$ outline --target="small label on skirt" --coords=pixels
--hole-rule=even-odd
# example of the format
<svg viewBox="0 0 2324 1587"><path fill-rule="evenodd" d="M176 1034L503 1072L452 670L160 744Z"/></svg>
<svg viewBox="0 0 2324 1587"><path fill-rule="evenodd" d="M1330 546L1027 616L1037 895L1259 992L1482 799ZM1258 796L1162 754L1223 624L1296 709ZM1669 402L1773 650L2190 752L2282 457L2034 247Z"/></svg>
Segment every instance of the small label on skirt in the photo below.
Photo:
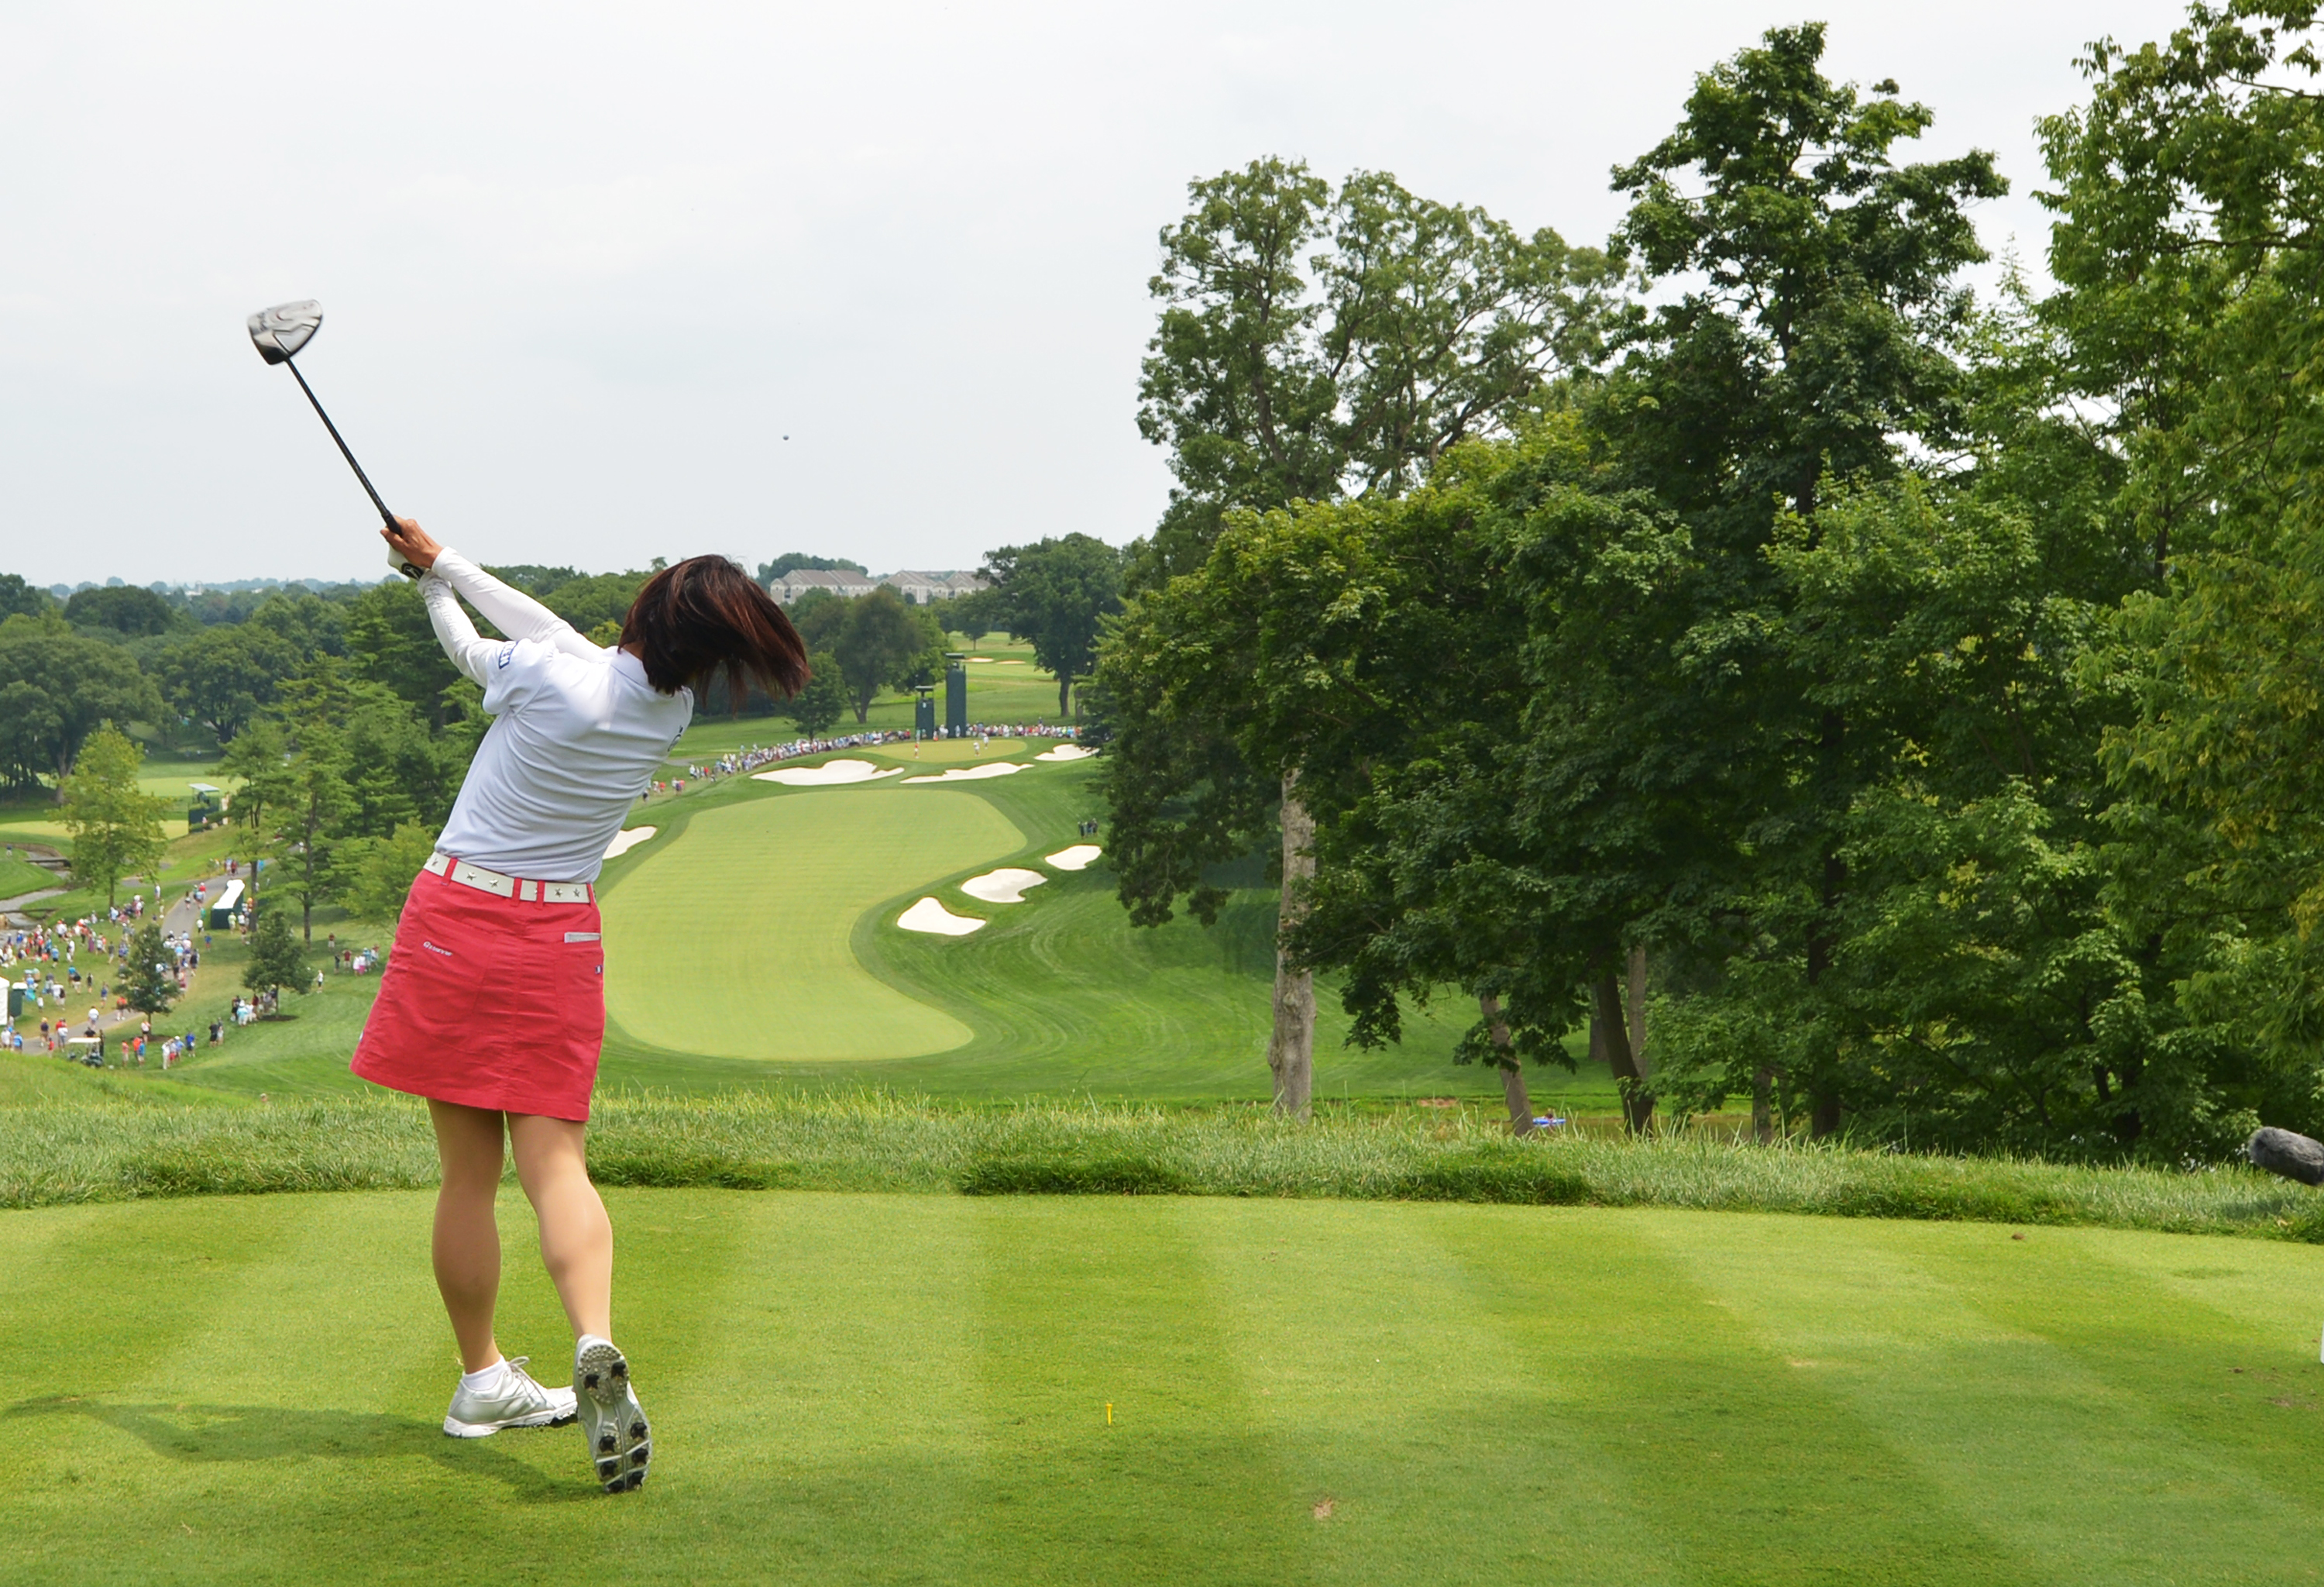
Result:
<svg viewBox="0 0 2324 1587"><path fill-rule="evenodd" d="M563 939L567 943L595 942L601 940L602 934L598 932L566 932Z"/></svg>

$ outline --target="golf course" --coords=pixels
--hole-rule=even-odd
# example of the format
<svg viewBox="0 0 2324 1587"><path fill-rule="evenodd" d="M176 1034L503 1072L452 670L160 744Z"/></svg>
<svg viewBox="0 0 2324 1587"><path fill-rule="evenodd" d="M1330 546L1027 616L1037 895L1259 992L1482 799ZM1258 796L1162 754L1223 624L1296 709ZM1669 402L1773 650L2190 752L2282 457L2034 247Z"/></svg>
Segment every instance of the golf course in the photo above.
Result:
<svg viewBox="0 0 2324 1587"><path fill-rule="evenodd" d="M79 1583L192 1582L1388 1582L2275 1583L2315 1581L2324 1520L2312 1300L2323 1257L2311 1247L2146 1233L1637 1211L1155 1198L1011 1198L629 1190L609 1197L621 1236L620 1324L660 1444L651 1485L617 1503L595 1492L571 1427L447 1441L435 1426L455 1364L426 1273L426 1193L203 1198L12 1213L0 1221L0 1360L17 1461L0 1579ZM556 1383L567 1338L553 1296L530 1263L512 1260L501 1304L501 1341ZM510 1191L501 1211L512 1254L530 1240L523 1201Z"/></svg>
<svg viewBox="0 0 2324 1587"><path fill-rule="evenodd" d="M1215 927L1183 917L1157 929L1130 926L1102 846L1079 835L1079 824L1100 814L1094 759L1041 761L1065 740L997 740L865 746L782 763L791 773L843 761L871 767L863 780L832 786L793 786L739 774L640 804L599 884L605 931L608 1024L601 1084L652 1091L864 1087L982 1102L1057 1095L1207 1103L1266 1098L1274 894L1258 863L1224 877L1233 899ZM222 1048L203 1047L173 1075L189 1087L273 1097L342 1094L364 1089L346 1064L378 984L375 977L334 977L285 1010L293 1017L238 1030ZM1416 1010L1401 1045L1369 1052L1344 1046L1345 1022L1327 986L1319 997L1317 1097L1349 1101L1462 1097L1499 1101L1497 1080L1450 1061L1472 1012L1459 1003ZM180 1011L205 1025L238 989L244 948L223 937ZM1604 1071L1536 1073L1537 1098L1546 1106L1611 1114L1617 1103ZM673 770L712 757L749 737L733 722L711 720L690 731L672 754ZM908 931L897 920L921 898L984 925L959 937ZM990 902L961 889L1002 868L1038 875L1014 903ZM227 831L177 839L173 866L195 872L208 854L229 852ZM317 918L343 940L385 944L384 926L326 909ZM1048 858L1089 842L1101 852L1074 870ZM945 773L1013 765L1021 770L961 780Z"/></svg>
<svg viewBox="0 0 2324 1587"><path fill-rule="evenodd" d="M1928 1221L1789 1216L1658 1205L1473 1205L1462 1200L1600 1201L1630 1194L1490 1143L1491 1080L1448 1062L1457 1006L1382 1054L1347 1051L1328 995L1318 1025L1318 1102L1388 1110L1303 1140L1216 1114L1264 1101L1272 894L1252 867L1218 926L1131 929L1113 897L1087 760L1038 760L1057 740L855 747L649 798L602 880L610 1010L602 1161L618 1233L617 1324L656 1421L654 1481L619 1503L596 1493L572 1427L447 1441L436 1426L456 1364L427 1273L430 1167L414 1102L365 1093L344 1070L377 979L343 975L164 1077L0 1057L0 1100L33 1147L0 1154L0 1363L23 1463L0 1581L828 1582L2168 1583L2315 1581L2324 1491L2306 1456L2324 1412L2315 1362L2317 1245L2248 1237L2304 1213L2258 1181L2200 1186L2201 1218L2109 1212L2104 1175L2086 1176L2079 1213L2043 1193L1953 1201L1910 1188L1833 1206L1895 1206ZM569 1334L538 1268L511 1259L499 1310L502 1344L558 1384ZM1536 1068L1536 1093L1607 1117L1610 1082ZM205 1020L245 950L221 934L184 1010ZM940 1110L1012 1103L1064 1110L998 1114L964 1148ZM530 1247L530 1213L512 1182L500 1198L505 1250ZM706 1108L761 1093L808 1107L785 1122ZM975 928L947 936L898 925L924 899ZM1859 1178L1898 1160L1842 1152L1800 1172ZM1041 1144L1080 1104L1103 1138L1076 1149ZM1390 1142L1462 1167L1364 1171ZM1743 1147L1683 1171L1732 1178L1771 1158ZM1250 1195L1286 1151L1321 1178ZM961 1195L1049 1185L1210 1195ZM714 1187L790 1183L887 1186L866 1192ZM1390 1188L1333 1200L1349 1172ZM353 1189L298 1194L309 1172Z"/></svg>
<svg viewBox="0 0 2324 1587"><path fill-rule="evenodd" d="M725 1083L878 1084L930 1094L995 1096L1069 1093L1191 1101L1264 1097L1274 902L1254 863L1227 915L1213 928L1184 918L1153 930L1129 926L1102 860L1074 871L1048 860L1079 843L1077 824L1099 811L1091 761L1040 761L1056 741L1028 740L875 746L833 756L877 769L861 782L793 788L744 777L637 814L657 835L609 862L602 886L607 946L608 1075L645 1084ZM1467 1021L1455 1007L1442 1022L1423 1012L1402 1047L1369 1054L1343 1047L1344 1021L1325 1015L1318 1094L1386 1097L1499 1091L1491 1077L1451 1065L1451 1046ZM906 930L897 920L921 898L985 925L959 937ZM1017 903L988 902L961 885L1001 867L1039 875ZM1007 776L914 781L1001 765L1022 768Z"/></svg>

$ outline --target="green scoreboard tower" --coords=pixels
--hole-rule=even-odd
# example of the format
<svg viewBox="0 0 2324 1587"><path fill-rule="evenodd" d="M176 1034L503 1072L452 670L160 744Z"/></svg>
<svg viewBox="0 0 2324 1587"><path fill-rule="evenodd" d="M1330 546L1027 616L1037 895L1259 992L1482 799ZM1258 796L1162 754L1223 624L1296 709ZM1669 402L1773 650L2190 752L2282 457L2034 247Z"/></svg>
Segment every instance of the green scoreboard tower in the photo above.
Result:
<svg viewBox="0 0 2324 1587"><path fill-rule="evenodd" d="M968 725L966 676L964 653L946 652L947 667L945 677L945 734L949 737L965 736Z"/></svg>

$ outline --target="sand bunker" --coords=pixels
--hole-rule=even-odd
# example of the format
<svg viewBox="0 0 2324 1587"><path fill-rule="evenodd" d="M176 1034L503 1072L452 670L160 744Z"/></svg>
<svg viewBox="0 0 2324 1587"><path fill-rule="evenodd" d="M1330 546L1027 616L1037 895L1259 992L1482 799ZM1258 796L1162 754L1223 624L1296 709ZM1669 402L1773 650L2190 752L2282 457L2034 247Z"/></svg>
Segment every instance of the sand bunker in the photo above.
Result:
<svg viewBox="0 0 2324 1587"><path fill-rule="evenodd" d="M964 767L950 768L940 774L908 777L904 780L907 784L924 784L987 780L1014 773L1025 769L1021 764L1010 762L992 762Z"/></svg>
<svg viewBox="0 0 2324 1587"><path fill-rule="evenodd" d="M838 759L813 767L779 769L753 774L754 779L796 787L833 786L860 782L897 774L902 768L880 769L872 762L850 759Z"/></svg>
<svg viewBox="0 0 2324 1587"><path fill-rule="evenodd" d="M1085 868L1100 855L1102 848L1094 844L1075 844L1046 857L1046 863L1059 870L1078 872Z"/></svg>
<svg viewBox="0 0 2324 1587"><path fill-rule="evenodd" d="M986 922L982 919L954 915L947 910L933 897L923 897L899 916L896 924L906 930L954 937L964 936L981 928Z"/></svg>
<svg viewBox="0 0 2324 1587"><path fill-rule="evenodd" d="M1037 872L1020 868L1002 868L960 882L960 890L970 896L989 903L1011 904L1021 902L1026 890L1044 883L1047 879Z"/></svg>
<svg viewBox="0 0 2324 1587"><path fill-rule="evenodd" d="M1072 761L1093 756L1098 752L1094 750L1066 743L1034 757L1037 761L1054 762Z"/></svg>
<svg viewBox="0 0 2324 1587"><path fill-rule="evenodd" d="M656 835L658 828L650 826L620 831L610 842L604 856L606 860L611 860Z"/></svg>

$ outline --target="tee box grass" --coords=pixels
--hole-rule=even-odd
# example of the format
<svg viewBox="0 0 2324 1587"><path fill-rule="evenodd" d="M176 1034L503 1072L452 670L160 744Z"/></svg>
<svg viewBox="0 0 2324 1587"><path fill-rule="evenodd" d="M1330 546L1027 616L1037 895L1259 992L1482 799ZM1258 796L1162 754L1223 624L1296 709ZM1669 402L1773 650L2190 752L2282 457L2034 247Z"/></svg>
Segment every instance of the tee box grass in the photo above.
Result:
<svg viewBox="0 0 2324 1587"><path fill-rule="evenodd" d="M2061 1587L2312 1582L2324 1516L2313 1308L2324 1253L2312 1247L2128 1232L1664 1212L1160 1197L1013 1198L616 1189L616 1322L658 1435L652 1481L636 1495L599 1495L572 1427L449 1441L437 1428L458 1369L427 1270L427 1193L215 1197L0 1213L0 1367L15 1448L0 1579L75 1584L151 1582L1210 1583L1873 1583ZM560 1384L570 1335L534 1264L513 1259L501 1301L500 1342ZM509 1252L530 1250L530 1218L512 1192L502 1206Z"/></svg>

